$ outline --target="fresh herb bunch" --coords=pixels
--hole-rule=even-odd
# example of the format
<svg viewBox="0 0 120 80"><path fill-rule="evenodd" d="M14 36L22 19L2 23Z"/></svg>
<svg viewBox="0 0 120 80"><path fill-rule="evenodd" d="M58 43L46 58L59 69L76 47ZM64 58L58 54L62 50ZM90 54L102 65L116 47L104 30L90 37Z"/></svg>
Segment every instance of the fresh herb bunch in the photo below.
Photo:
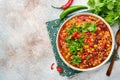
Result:
<svg viewBox="0 0 120 80"><path fill-rule="evenodd" d="M104 18L110 25L113 25L118 22L118 24L120 29L120 0L88 0L88 2L87 2L90 7L90 11L93 13L97 14Z"/></svg>

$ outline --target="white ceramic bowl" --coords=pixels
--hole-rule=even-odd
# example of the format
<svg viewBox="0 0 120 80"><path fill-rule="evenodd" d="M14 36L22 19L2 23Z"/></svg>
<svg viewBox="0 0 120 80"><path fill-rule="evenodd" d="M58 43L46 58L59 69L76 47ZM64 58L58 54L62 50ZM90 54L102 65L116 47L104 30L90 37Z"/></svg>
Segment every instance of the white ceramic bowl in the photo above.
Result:
<svg viewBox="0 0 120 80"><path fill-rule="evenodd" d="M61 26L58 32L56 41L57 47L58 52L60 57L64 62L66 65L75 70L82 71L87 71L96 69L105 64L110 58L114 49L115 42L113 32L110 26L104 19L97 15L90 13L81 13L74 15L67 19ZM109 56L105 59L107 60L105 60L100 64L97 66L91 68L83 69L78 68L73 66L70 64L65 60L60 52L59 48L58 47L58 36L60 31L62 27L67 21L76 16L78 16L79 15L91 15L96 17L100 19L104 22L105 22L105 23L109 29L112 37L112 46Z"/></svg>

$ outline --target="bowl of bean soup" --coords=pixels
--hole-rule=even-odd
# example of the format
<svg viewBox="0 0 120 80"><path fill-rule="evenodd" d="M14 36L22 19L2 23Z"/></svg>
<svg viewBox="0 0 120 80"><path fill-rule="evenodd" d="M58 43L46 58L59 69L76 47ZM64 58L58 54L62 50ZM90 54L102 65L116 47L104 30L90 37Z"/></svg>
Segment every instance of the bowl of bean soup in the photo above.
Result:
<svg viewBox="0 0 120 80"><path fill-rule="evenodd" d="M110 26L104 19L97 15L90 13L80 13L73 16L72 16L65 21L61 26L58 32L56 42L57 48L59 55L65 64L71 68L75 70L82 71L87 71L92 70L98 68L106 63L110 58L112 54L114 47L115 42L113 34L113 32Z"/></svg>

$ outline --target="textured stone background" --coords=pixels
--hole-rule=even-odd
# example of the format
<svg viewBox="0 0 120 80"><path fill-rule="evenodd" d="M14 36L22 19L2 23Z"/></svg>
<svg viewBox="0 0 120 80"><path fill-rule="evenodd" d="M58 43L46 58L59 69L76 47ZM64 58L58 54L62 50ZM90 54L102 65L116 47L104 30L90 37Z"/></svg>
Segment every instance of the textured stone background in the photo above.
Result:
<svg viewBox="0 0 120 80"><path fill-rule="evenodd" d="M107 78L105 74L108 67L108 64L105 65L99 70L92 71L81 73L70 79L65 77L60 76L56 70L51 71L50 68L51 64L55 61L50 42L47 31L45 22L48 21L58 18L61 11L62 10L58 10L51 8L51 4L57 6L64 4L67 0L0 0L0 80L119 80L120 68L119 69L120 64L120 60L115 62L114 68L111 76ZM74 5L81 4L86 5L87 0L74 0L73 6ZM117 28L113 27L114 32L116 32Z"/></svg>

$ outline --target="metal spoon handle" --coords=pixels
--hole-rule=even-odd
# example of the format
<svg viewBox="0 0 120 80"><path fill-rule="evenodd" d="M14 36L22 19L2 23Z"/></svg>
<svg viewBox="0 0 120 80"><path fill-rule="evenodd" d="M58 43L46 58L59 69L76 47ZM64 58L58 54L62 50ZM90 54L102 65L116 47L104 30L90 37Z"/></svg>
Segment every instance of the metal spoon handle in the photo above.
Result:
<svg viewBox="0 0 120 80"><path fill-rule="evenodd" d="M116 58L119 46L118 44L114 54L113 53L113 57L108 69L106 75L109 76L110 76L114 63L114 62Z"/></svg>

